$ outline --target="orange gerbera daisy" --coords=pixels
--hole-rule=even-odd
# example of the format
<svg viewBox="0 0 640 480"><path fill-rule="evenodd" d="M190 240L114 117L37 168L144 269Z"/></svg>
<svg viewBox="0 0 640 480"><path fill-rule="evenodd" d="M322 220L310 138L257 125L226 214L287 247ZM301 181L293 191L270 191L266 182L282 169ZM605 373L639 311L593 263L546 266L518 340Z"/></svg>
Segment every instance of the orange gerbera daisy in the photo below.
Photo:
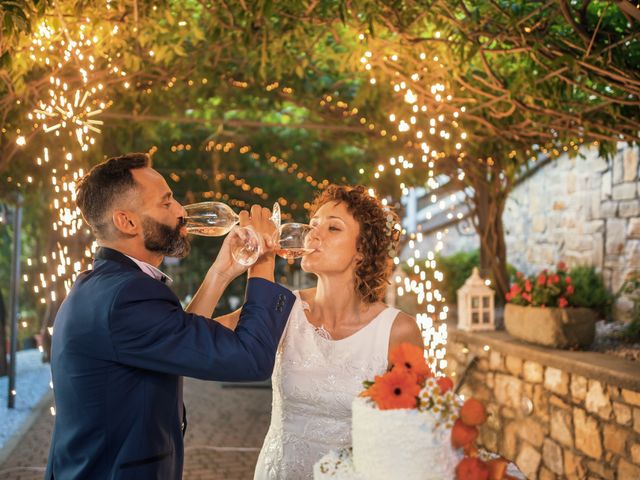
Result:
<svg viewBox="0 0 640 480"><path fill-rule="evenodd" d="M376 377L374 387L370 389L370 396L376 404L380 410L393 409L399 409L416 408L417 404L417 398L421 389L415 374L405 369L396 369L388 372L381 376Z"/></svg>
<svg viewBox="0 0 640 480"><path fill-rule="evenodd" d="M389 357L394 369L403 369L413 373L417 376L419 381L432 377L434 377L424 357L423 349L411 343L403 343L394 347L390 352Z"/></svg>

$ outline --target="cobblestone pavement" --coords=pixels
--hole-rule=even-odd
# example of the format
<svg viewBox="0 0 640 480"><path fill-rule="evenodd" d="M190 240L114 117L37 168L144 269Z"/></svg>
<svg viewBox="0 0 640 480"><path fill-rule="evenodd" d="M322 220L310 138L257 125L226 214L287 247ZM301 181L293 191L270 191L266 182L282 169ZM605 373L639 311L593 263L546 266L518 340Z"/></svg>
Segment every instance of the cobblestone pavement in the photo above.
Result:
<svg viewBox="0 0 640 480"><path fill-rule="evenodd" d="M184 480L236 480L252 479L254 468L262 442L268 428L271 402L271 389L254 386L223 384L185 379L185 402L188 412L188 428L185 440L185 457ZM49 410L50 405L46 405L31 427L23 436L19 443L0 467L0 480L41 480L44 473L53 423Z"/></svg>

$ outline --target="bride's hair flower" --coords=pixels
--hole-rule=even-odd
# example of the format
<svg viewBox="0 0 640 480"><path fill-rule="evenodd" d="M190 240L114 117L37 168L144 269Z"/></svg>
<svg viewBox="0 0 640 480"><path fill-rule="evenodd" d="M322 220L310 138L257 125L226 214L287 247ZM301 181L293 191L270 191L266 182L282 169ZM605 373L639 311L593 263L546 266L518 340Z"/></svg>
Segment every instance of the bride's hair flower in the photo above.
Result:
<svg viewBox="0 0 640 480"><path fill-rule="evenodd" d="M419 394L421 387L418 383L417 376L413 373L404 369L394 369L381 376L377 376L375 380L375 384L369 391L369 395L376 404L378 408L382 410L391 409L416 408Z"/></svg>
<svg viewBox="0 0 640 480"><path fill-rule="evenodd" d="M399 369L406 370L415 374L420 382L427 378L433 377L433 374L428 365L424 357L423 349L422 349L416 345L408 343L403 343L394 347L389 354L390 361L394 370Z"/></svg>

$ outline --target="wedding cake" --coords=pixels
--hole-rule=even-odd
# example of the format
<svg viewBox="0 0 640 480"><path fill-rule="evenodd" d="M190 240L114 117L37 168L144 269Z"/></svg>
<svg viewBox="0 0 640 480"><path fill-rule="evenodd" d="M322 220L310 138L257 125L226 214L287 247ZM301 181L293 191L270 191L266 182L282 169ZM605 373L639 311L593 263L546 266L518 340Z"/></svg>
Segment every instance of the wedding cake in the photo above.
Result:
<svg viewBox="0 0 640 480"><path fill-rule="evenodd" d="M416 409L397 409L379 410L369 399L358 397L352 403L352 451L344 451L332 452L314 465L314 480L332 479L345 480L387 480L396 478L410 480L449 480L455 478L455 469L462 455L451 446L451 429L443 425L438 425L438 419L428 412L421 412Z"/></svg>
<svg viewBox="0 0 640 480"><path fill-rule="evenodd" d="M517 474L517 469L509 467L508 462L498 456L478 451L474 445L480 425L486 421L486 410L480 402L472 398L463 402L453 391L453 382L447 377L434 377L424 359L422 350L413 345L404 344L390 353L391 368L383 375L364 382L365 390L352 402L352 447L329 452L314 465L313 480L389 480L393 479L414 480L496 479L523 478L509 474Z"/></svg>
<svg viewBox="0 0 640 480"><path fill-rule="evenodd" d="M437 420L432 414L414 409L399 409L379 410L362 398L356 398L353 404L352 425L353 459L355 470L370 480L379 480L395 478L410 480L441 480L454 478L454 472L461 455L454 451L451 444L451 429L443 425L437 425Z"/></svg>

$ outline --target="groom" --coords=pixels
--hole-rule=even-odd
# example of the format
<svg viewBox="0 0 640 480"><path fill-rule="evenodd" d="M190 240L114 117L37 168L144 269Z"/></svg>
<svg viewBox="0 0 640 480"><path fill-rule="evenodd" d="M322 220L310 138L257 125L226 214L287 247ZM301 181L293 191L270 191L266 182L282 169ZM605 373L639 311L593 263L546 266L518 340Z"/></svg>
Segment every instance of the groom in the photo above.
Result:
<svg viewBox="0 0 640 480"><path fill-rule="evenodd" d="M245 270L231 256L232 243L240 241L235 229L229 234L194 298L185 311L167 284L172 281L158 269L164 256L185 257L189 250L184 223L184 210L174 198L164 178L149 166L149 158L144 154L127 154L96 165L80 182L77 189L77 204L100 244L93 268L79 275L57 315L54 326L51 364L56 410L55 422L45 479L165 479L181 479L183 463L183 436L187 421L182 400L182 376L221 381L263 380L270 377L278 344L295 297L288 290L273 283L273 253L267 253L250 269L245 301L237 328L233 332L209 318L227 284ZM246 212L241 213L241 225L250 224L265 239L274 229L267 210L254 205L250 215Z"/></svg>

